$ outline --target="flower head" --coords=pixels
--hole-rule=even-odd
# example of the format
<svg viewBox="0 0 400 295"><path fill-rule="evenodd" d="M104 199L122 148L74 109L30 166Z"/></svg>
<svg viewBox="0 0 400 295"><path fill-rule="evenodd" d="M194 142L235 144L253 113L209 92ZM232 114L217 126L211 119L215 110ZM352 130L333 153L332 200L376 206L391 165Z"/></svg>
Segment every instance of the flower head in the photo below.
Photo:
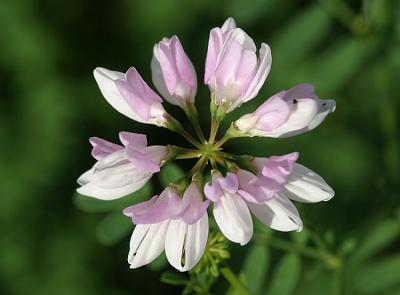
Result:
<svg viewBox="0 0 400 295"><path fill-rule="evenodd" d="M234 137L288 137L316 128L335 107L335 102L331 100L322 100L315 94L313 85L301 84L276 94L267 100L252 113L243 116L233 123L221 139L216 140L218 129L226 114L257 95L271 68L271 54L268 45L262 43L258 58L253 40L229 18L222 27L211 29L206 60L204 80L211 91L210 109L212 121L209 139L206 139L199 123L194 103L197 87L195 71L178 38L164 39L155 45L151 64L153 81L162 98L149 87L133 67L125 74L98 68L94 72L95 78L106 100L118 111L136 121L168 128L179 133L191 143L194 148L186 148L175 146L147 146L146 135L126 132L120 132L121 146L95 137L91 138L92 155L98 162L78 179L81 194L105 200L109 200L125 196L140 189L165 162L181 159L198 159L191 170L177 182L169 184L160 194L127 208L123 212L135 225L131 238L128 259L131 269L153 262L164 250L171 265L181 271L190 270L199 262L206 248L209 226L207 208L211 202L213 216L220 230L227 239L241 245L247 244L253 236L253 215L270 228L280 231L300 231L304 225L292 201L308 203L326 201L333 197L334 191L318 174L297 163L299 154L295 152L280 156L258 157L233 155L223 150L223 143ZM209 249L217 249L218 253L206 254L196 271L211 270L214 275L218 274L217 265L229 257L224 243L214 235L209 245ZM193 125L200 140L195 139L179 122L166 112L162 104L162 99L183 109ZM210 165L211 180L204 183Z"/></svg>

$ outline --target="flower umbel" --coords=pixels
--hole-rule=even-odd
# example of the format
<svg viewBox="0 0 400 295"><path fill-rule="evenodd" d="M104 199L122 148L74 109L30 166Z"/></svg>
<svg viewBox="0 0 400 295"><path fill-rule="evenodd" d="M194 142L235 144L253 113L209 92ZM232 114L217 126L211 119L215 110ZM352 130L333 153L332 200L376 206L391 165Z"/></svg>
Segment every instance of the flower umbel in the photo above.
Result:
<svg viewBox="0 0 400 295"><path fill-rule="evenodd" d="M251 38L230 18L222 26L211 29L205 66L204 82L210 89L211 130L207 139L199 123L195 103L197 88L196 72L178 37L165 38L155 45L151 66L153 82L159 94L149 87L133 66L125 73L99 68L95 69L94 76L105 99L119 112L136 121L166 128L179 133L192 144L193 148L184 148L173 145L163 146L148 146L146 135L127 132L119 132L120 144L115 144L96 137L89 138L93 147L92 155L98 162L78 179L80 194L104 200L120 198L139 190L167 162L182 159L198 159L192 168L178 183L170 183L160 194L127 208L123 212L136 226L131 236L128 260L131 268L136 268L152 262L164 251L170 264L180 271L209 271L215 276L219 274L218 265L228 258L227 243L220 233L209 235L209 204L216 223L226 240L243 245L247 244L253 237L253 215L268 227L280 231L302 231L303 224L298 211L292 202L314 203L331 199L334 195L333 189L316 173L298 163L299 154L295 152L286 155L263 157L254 157L250 155L233 155L223 150L223 144L232 138L258 136L279 138L293 136L314 129L335 109L335 101L319 99L311 84L301 84L275 94L259 106L254 112L243 116L233 123L222 138L215 140L220 123L228 113L257 96L269 73L272 61L270 47L262 42L257 58L256 46ZM163 101L181 107L194 126L198 140L163 108ZM203 180L211 173L210 181Z"/></svg>

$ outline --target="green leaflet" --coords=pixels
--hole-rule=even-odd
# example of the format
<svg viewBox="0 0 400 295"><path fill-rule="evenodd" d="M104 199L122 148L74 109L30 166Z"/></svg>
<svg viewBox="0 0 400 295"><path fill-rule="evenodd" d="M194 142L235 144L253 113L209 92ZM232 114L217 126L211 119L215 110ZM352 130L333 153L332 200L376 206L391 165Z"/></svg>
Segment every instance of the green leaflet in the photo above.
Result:
<svg viewBox="0 0 400 295"><path fill-rule="evenodd" d="M356 289L366 294L383 294L382 292L386 291L390 288L398 285L400 281L400 254L395 254L397 255L388 256L365 265L359 270L355 278L354 283Z"/></svg>
<svg viewBox="0 0 400 295"><path fill-rule="evenodd" d="M240 274L241 279L251 292L251 294L262 294L263 288L265 284L267 272L269 267L270 261L270 249L264 245L260 244L253 244L248 250Z"/></svg>
<svg viewBox="0 0 400 295"><path fill-rule="evenodd" d="M357 250L351 255L349 263L354 264L359 263L369 258L391 244L400 234L400 221L396 219L386 220L378 224L374 225L374 227L370 229L367 236L360 242L358 247L356 247Z"/></svg>
<svg viewBox="0 0 400 295"><path fill-rule="evenodd" d="M289 295L293 293L299 281L301 273L301 260L298 254L285 254L281 259L275 269L273 274L271 283L266 294L271 295Z"/></svg>
<svg viewBox="0 0 400 295"><path fill-rule="evenodd" d="M133 225L129 217L123 215L122 212L112 212L105 217L99 224L96 231L98 239L101 243L108 246L113 245L117 243L127 236L133 229Z"/></svg>
<svg viewBox="0 0 400 295"><path fill-rule="evenodd" d="M181 274L170 272L164 272L163 274L162 272L161 279L160 277L161 282L172 285L180 286L181 285L186 285L188 281L185 277Z"/></svg>

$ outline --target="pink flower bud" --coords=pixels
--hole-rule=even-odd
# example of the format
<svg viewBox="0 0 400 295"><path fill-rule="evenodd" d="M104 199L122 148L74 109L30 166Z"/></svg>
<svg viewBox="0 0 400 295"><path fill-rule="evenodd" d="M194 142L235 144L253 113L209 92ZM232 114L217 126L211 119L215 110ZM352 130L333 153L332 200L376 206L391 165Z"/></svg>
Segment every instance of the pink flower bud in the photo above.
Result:
<svg viewBox="0 0 400 295"><path fill-rule="evenodd" d="M250 100L255 97L265 81L270 70L272 61L270 49L267 44L262 43L258 60L256 53L256 47L252 39L240 28L236 28L233 19L228 19L225 23L222 28L215 28L211 30L209 41L204 81L208 85L214 96L214 100L217 105L224 105L228 113L245 102Z"/></svg>
<svg viewBox="0 0 400 295"><path fill-rule="evenodd" d="M96 68L94 71L94 76L103 95L108 102L118 111L128 117L138 122L162 126L166 123L165 110L161 104L162 100L143 80L135 68L131 67L126 74L116 71L112 71L102 68Z"/></svg>
<svg viewBox="0 0 400 295"><path fill-rule="evenodd" d="M300 84L286 91L282 91L276 94L263 103L254 113L248 114L241 117L234 123L234 127L240 132L248 136L287 137L299 134L315 128L324 120L327 115L335 110L335 100L321 100L315 95L313 86L309 84Z"/></svg>
<svg viewBox="0 0 400 295"><path fill-rule="evenodd" d="M160 93L169 103L183 107L188 103L194 103L194 99L197 89L197 83L196 74L193 65L184 51L178 37L174 36L170 39L164 38L163 40L154 46L152 63L151 64L153 82Z"/></svg>

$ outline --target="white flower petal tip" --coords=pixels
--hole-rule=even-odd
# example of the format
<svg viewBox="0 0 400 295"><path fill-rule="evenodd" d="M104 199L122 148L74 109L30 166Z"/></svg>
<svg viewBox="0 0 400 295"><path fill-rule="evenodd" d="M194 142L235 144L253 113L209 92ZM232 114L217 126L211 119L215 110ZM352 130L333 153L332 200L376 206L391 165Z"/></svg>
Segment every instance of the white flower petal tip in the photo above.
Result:
<svg viewBox="0 0 400 295"><path fill-rule="evenodd" d="M190 225L180 220L172 220L168 228L165 244L165 249L167 258L170 264L178 270L182 272L187 271L194 267L199 261L204 252L206 246L209 228L208 223L208 217L206 213L195 223Z"/></svg>
<svg viewBox="0 0 400 295"><path fill-rule="evenodd" d="M301 231L303 228L303 224L296 208L291 202L290 200L283 196L276 194L274 198L262 204L247 203L252 213L261 221L273 229L284 232L293 231Z"/></svg>
<svg viewBox="0 0 400 295"><path fill-rule="evenodd" d="M137 225L134 230L131 237L130 244L130 248L128 256L128 261L131 269L137 268L150 263L156 259L164 250L165 238L168 226L169 221L165 221L157 224L147 225Z"/></svg>
<svg viewBox="0 0 400 295"><path fill-rule="evenodd" d="M135 192L141 188L150 179L154 172L158 171L162 160L167 156L167 148L163 146L152 146L146 147L147 141L144 135L140 134L123 132L119 135L124 146L116 145L100 139L90 140L93 146L92 155L98 160L93 167L78 178L78 184L82 186L76 191L83 195L103 200L113 200Z"/></svg>
<svg viewBox="0 0 400 295"><path fill-rule="evenodd" d="M214 203L213 213L215 220L224 236L231 241L243 245L247 244L250 240L253 234L253 224L250 212L245 201L239 193L239 180L237 175L229 171L226 176L222 176L219 172L212 172L212 181L206 184L204 188L205 196Z"/></svg>
<svg viewBox="0 0 400 295"><path fill-rule="evenodd" d="M230 17L227 19L226 20L221 28L222 33L223 32L227 32L237 27L236 23L233 17Z"/></svg>
<svg viewBox="0 0 400 295"><path fill-rule="evenodd" d="M282 192L284 194L291 199L297 201L308 203L314 203L322 201L328 201L333 198L335 193L333 189L325 182L323 178L316 173L300 164L294 163L292 174L289 177L287 182Z"/></svg>
<svg viewBox="0 0 400 295"><path fill-rule="evenodd" d="M253 224L251 216L249 210L245 201L239 195L235 194L225 196L221 197L219 201L215 203L213 211L214 217L220 229L226 238L233 242L238 243L242 246L246 244L251 240L253 233Z"/></svg>
<svg viewBox="0 0 400 295"><path fill-rule="evenodd" d="M114 71L99 67L94 70L93 74L102 94L110 105L114 107L117 111L130 118L141 123L152 124L159 126L164 126L166 122L166 113L157 94L146 84L138 73L135 68L131 68L125 73Z"/></svg>

